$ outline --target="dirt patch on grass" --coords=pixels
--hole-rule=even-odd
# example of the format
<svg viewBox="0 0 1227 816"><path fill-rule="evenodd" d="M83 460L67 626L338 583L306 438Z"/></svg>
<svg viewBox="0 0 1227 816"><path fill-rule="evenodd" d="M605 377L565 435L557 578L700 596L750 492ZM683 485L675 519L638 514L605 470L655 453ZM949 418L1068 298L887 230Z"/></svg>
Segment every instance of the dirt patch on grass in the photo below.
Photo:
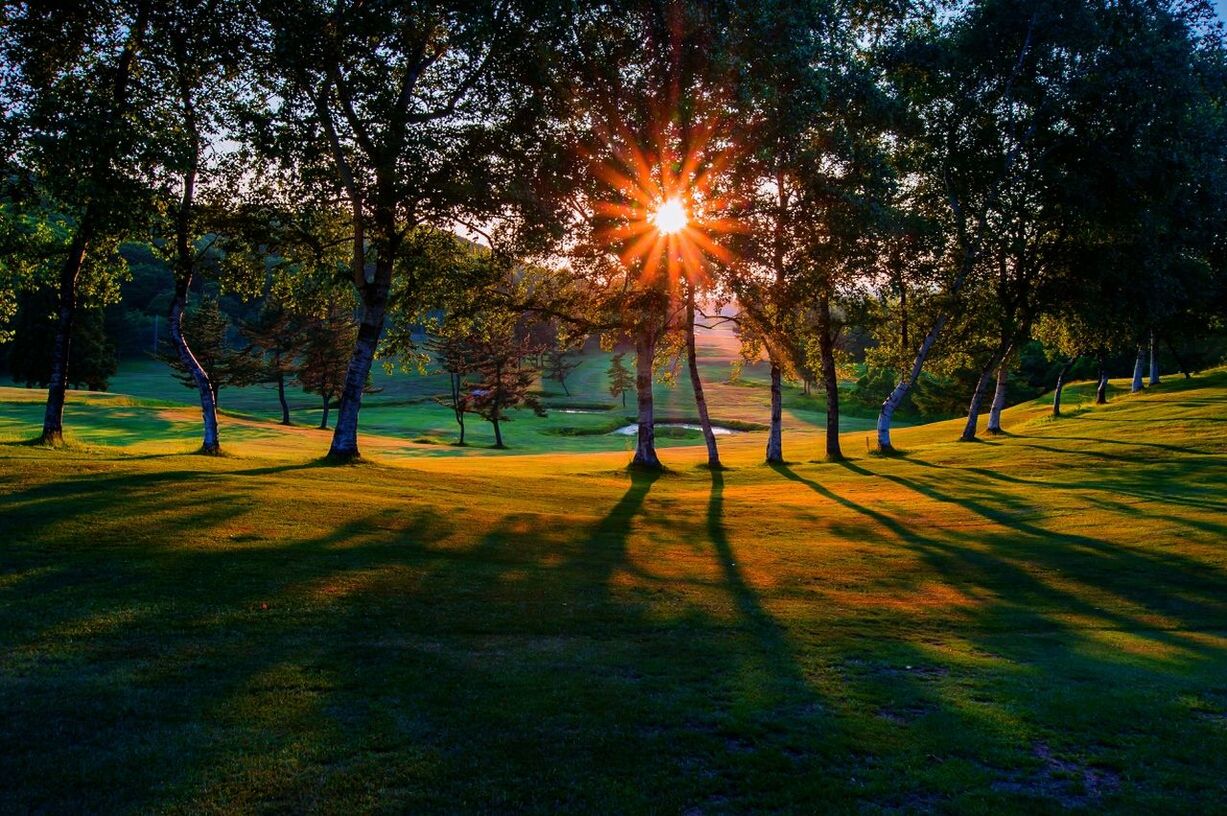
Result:
<svg viewBox="0 0 1227 816"><path fill-rule="evenodd" d="M1067 808L1079 808L1088 806L1113 793L1119 788L1120 780L1116 774L1104 769L1091 767L1079 761L1058 755L1045 743L1037 742L1033 747L1033 753L1041 762L1040 767L1031 773L1021 772L1011 772L1006 778L992 783L993 790L1000 792L1053 800Z"/></svg>

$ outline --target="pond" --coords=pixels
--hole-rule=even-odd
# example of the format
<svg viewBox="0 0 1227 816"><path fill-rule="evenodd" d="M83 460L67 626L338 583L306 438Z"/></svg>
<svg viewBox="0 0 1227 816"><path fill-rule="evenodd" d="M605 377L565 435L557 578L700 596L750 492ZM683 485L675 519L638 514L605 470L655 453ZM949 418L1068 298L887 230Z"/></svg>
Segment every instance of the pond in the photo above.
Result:
<svg viewBox="0 0 1227 816"><path fill-rule="evenodd" d="M690 430L701 431L702 427L698 424L675 422L661 422L656 424L656 427L669 427L680 428ZM629 424L611 432L611 435L619 435L628 436L637 435L638 431L638 424ZM740 431L716 425L712 425L712 430L714 435L731 435L740 433Z"/></svg>

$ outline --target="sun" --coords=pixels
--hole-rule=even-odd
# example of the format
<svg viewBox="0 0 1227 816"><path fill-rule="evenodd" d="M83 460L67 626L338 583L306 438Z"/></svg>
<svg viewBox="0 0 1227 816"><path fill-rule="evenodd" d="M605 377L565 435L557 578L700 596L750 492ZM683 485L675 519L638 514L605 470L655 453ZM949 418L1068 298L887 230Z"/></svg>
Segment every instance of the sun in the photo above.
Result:
<svg viewBox="0 0 1227 816"><path fill-rule="evenodd" d="M680 199L674 197L661 202L651 217L652 222L658 232L664 235L673 235L679 233L687 226L689 219L685 208Z"/></svg>

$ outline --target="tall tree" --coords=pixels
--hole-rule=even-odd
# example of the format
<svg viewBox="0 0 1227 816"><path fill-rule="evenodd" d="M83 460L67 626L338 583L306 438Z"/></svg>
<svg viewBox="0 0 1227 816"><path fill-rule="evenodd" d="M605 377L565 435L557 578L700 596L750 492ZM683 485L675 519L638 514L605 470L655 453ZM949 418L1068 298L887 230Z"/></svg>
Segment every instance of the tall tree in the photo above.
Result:
<svg viewBox="0 0 1227 816"><path fill-rule="evenodd" d="M606 321L634 343L638 432L632 467L661 469L655 446L653 381L657 352L685 310L682 279L703 287L713 277L713 262L726 263L730 257L718 238L728 225L723 217L727 204L718 193L717 181L731 159L730 120L722 89L728 86L718 47L723 18L713 6L679 0L671 3L637 2L622 8L602 8L577 20L569 70L578 80L572 94L573 112L570 123L583 160L573 199L583 230L572 255Z"/></svg>
<svg viewBox="0 0 1227 816"><path fill-rule="evenodd" d="M290 309L284 303L268 299L257 318L242 325L240 330L260 359L258 381L275 384L282 416L281 425L292 425L285 387L297 374L299 367L299 355L306 344L306 330L304 318Z"/></svg>
<svg viewBox="0 0 1227 816"><path fill-rule="evenodd" d="M57 329L51 357L51 371L42 434L44 444L62 442L65 393L69 379L70 344L78 305L78 284L89 253L135 227L148 212L148 185L143 169L145 157L158 135L146 111L145 88L136 81L148 32L153 0L110 2L52 3L34 2L5 6L0 44L6 69L3 84L6 131L18 134L15 142L6 141L12 158L31 170L65 219L70 235L58 275Z"/></svg>
<svg viewBox="0 0 1227 816"><path fill-rule="evenodd" d="M533 67L537 52L530 38L550 28L529 0L460 0L446 4L342 3L307 0L288 2L257 3L273 34L268 67L279 79L262 143L308 193L320 199L342 196L348 211L351 245L350 277L361 302L362 315L345 382L330 455L343 460L359 456L357 429L362 395L383 331L394 279L412 251L404 238L423 224L447 229L457 222L479 226L496 221L506 229L528 235L536 211L531 205L515 209L523 218L499 220L517 203L535 204L526 193L535 156L538 167L543 142L534 122L545 97L535 92L549 73Z"/></svg>
<svg viewBox="0 0 1227 816"><path fill-rule="evenodd" d="M1086 11L1082 6L1042 0L1021 3L1010 0L983 0L908 30L891 63L890 76L895 95L906 102L915 116L908 140L908 173L915 179L917 204L941 226L944 245L939 307L918 345L913 337L914 358L882 406L877 423L878 448L891 450L890 427L895 410L919 377L927 359L947 325L962 312L964 291L993 265L987 261L987 244L1002 221L1003 201L1024 168L1039 160L1050 136L1066 127L1062 112L1069 85L1079 76L1088 42ZM997 364L985 365L984 384ZM983 395L984 385L978 383L977 394Z"/></svg>
<svg viewBox="0 0 1227 816"><path fill-rule="evenodd" d="M621 399L621 404L625 409L626 403L626 395L633 389L635 382L632 372L624 364L625 353L617 353L612 355L607 372L609 392L614 399Z"/></svg>
<svg viewBox="0 0 1227 816"><path fill-rule="evenodd" d="M176 378L186 388L198 390L197 367L211 372L207 380L210 406L218 407L220 390L224 387L241 387L253 384L262 378L263 366L259 354L249 347L244 347L235 342L236 330L229 316L222 311L216 297L206 297L182 316L179 331L184 338L171 340L172 348L163 350L160 356L169 364ZM193 367L186 366L178 348L181 341L195 349Z"/></svg>
<svg viewBox="0 0 1227 816"><path fill-rule="evenodd" d="M353 309L345 303L347 299L338 296L317 312L305 319L303 327L303 341L296 379L305 391L319 395L321 399L321 414L320 429L328 429L330 409L343 390L348 374L350 357L357 328L353 320ZM364 389L369 388L369 384L364 384Z"/></svg>
<svg viewBox="0 0 1227 816"><path fill-rule="evenodd" d="M213 0L169 0L153 4L148 50L151 77L163 94L159 113L164 125L159 192L163 217L155 222L155 245L172 270L173 283L167 318L170 338L181 369L198 392L202 418L202 453L215 454L221 451L216 403L217 379L231 375L209 369L192 348L183 327L192 285L206 267L218 268L222 238L217 232L229 218L230 198L235 185L228 175L231 163L218 154L217 143L233 137L237 115L243 104L251 102L248 91L252 82L253 32L255 19L246 3L220 3ZM246 288L262 283L263 267L246 268Z"/></svg>

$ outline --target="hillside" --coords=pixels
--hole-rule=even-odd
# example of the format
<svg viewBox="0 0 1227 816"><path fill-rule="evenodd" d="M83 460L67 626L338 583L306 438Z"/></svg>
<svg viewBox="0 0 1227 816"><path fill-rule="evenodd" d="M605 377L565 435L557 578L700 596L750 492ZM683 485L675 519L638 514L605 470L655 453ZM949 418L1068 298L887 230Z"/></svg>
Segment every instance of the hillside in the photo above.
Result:
<svg viewBox="0 0 1227 816"><path fill-rule="evenodd" d="M1070 415L1054 423L1043 400L1008 409L1003 437L958 444L958 421L900 429L901 458L867 456L862 430L845 435L848 463L816 463L822 436L815 425L786 428L787 467L761 467L762 433L721 438L728 472L709 474L693 442L662 452L671 472L657 478L627 474L625 451L429 456L443 447L389 435L364 437L372 463L321 467L327 433L228 417L226 457L195 457L192 410L129 397L72 395L69 419L79 443L55 453L20 442L36 432L37 392L0 390L0 811L191 812L573 812L721 813L810 811L1007 813L1106 808L1119 812L1215 811L1227 792L1227 370L1090 406L1085 384L1066 397Z"/></svg>

